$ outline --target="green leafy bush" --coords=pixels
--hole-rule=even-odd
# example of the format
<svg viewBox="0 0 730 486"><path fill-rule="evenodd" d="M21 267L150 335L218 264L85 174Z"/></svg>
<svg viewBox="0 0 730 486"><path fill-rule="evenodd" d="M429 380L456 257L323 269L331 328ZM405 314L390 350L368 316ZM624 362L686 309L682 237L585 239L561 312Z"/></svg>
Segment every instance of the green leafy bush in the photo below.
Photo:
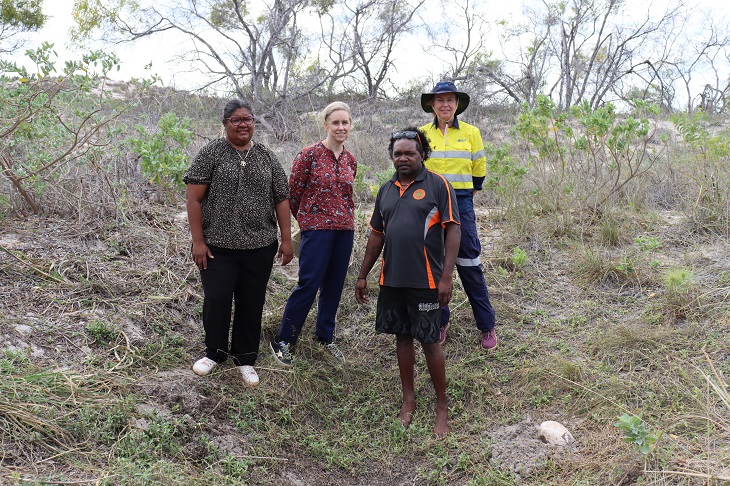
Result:
<svg viewBox="0 0 730 486"><path fill-rule="evenodd" d="M16 208L21 205L13 196L18 196L32 212L39 213L43 207L43 195L50 188L56 189L64 180L65 187L58 187L60 195L75 194L70 188L80 185L79 169L101 158L105 150L113 141L113 122L128 108L129 103L113 98L106 85L106 75L120 66L116 54L99 51L89 52L76 61L67 61L60 70L56 68L57 57L52 44L45 42L38 49L26 51L26 55L36 68L30 69L12 62L0 61L0 139L3 149L0 155L0 168L14 190L10 197ZM71 202L72 207L79 203Z"/></svg>
<svg viewBox="0 0 730 486"><path fill-rule="evenodd" d="M672 121L682 137L683 141L691 147L699 151L704 158L726 157L730 156L730 137L725 133L721 133L714 135L710 132L710 119L709 115L703 112L696 112L690 115L686 114L676 115L672 117Z"/></svg>
<svg viewBox="0 0 730 486"><path fill-rule="evenodd" d="M651 145L653 130L650 119L658 114L657 108L637 100L634 112L627 116L619 116L615 106L610 103L593 110L588 102L572 107L570 112L559 111L553 101L545 96L539 96L534 107L525 106L519 116L513 131L521 139L529 165L530 180L534 187L533 194L541 199L540 205L545 211L569 213L579 210L587 210L591 214L600 214L606 205L624 196L630 182L648 170L658 158L661 152Z"/></svg>
<svg viewBox="0 0 730 486"><path fill-rule="evenodd" d="M504 197L521 186L524 177L528 172L528 168L517 164L514 158L511 154L509 146L504 146L500 147L494 144L485 143L485 151L487 159L487 172L489 177L485 184L485 189L489 189L495 191L499 197Z"/></svg>
<svg viewBox="0 0 730 486"><path fill-rule="evenodd" d="M678 150L676 170L691 182L691 186L681 193L684 204L683 208L692 222L693 229L702 232L706 231L727 234L730 227L730 180L727 169L727 159L730 155L730 133L727 129L711 131L711 119L707 114L700 112L690 115L678 115L671 118L681 136L685 146ZM687 161L688 149L691 160ZM687 170L688 162L693 169Z"/></svg>
<svg viewBox="0 0 730 486"><path fill-rule="evenodd" d="M128 138L133 150L140 158L140 167L143 175L153 183L157 184L166 189L183 186L183 176L189 164L188 155L185 150L191 145L194 136L189 118L180 118L174 113L168 112L163 115L158 123L158 131L154 133L149 132L144 126L138 124L135 128L140 138Z"/></svg>

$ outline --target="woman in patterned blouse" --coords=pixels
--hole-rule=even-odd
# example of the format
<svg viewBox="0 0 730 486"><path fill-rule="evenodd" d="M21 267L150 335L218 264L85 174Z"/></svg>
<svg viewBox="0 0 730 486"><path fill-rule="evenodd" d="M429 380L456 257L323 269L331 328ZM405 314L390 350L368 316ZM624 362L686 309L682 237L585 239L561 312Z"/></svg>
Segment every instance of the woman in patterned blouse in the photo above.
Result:
<svg viewBox="0 0 730 486"><path fill-rule="evenodd" d="M200 150L185 175L188 217L192 239L192 257L200 272L204 292L203 323L205 334L206 355L194 364L193 371L199 375L206 375L230 356L241 373L245 386L256 386L260 380L253 366L258 355L265 291L277 250L283 266L293 259L288 186L285 172L273 153L261 144L253 142L254 116L250 103L236 99L225 104L222 121L226 136L209 143ZM232 303L235 297L235 310L229 351ZM281 233L281 245L277 240L277 223Z"/></svg>
<svg viewBox="0 0 730 486"><path fill-rule="evenodd" d="M282 364L291 365L292 351L319 290L319 296L315 335L317 341L340 362L344 362L344 357L334 343L335 321L353 245L354 233L354 217L353 184L357 168L356 158L344 147L352 125L351 113L348 105L341 102L333 102L322 111L323 124L327 134L326 139L305 148L294 159L289 180L291 210L301 229L300 262L298 284L287 302L278 334L271 340L270 345L275 358Z"/></svg>

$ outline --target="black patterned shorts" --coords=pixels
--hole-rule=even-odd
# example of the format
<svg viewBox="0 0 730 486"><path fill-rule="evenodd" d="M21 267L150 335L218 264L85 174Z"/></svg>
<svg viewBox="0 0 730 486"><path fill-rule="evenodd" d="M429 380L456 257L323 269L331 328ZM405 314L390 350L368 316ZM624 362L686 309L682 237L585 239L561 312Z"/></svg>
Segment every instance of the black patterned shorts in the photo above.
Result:
<svg viewBox="0 0 730 486"><path fill-rule="evenodd" d="M441 310L438 300L438 291L434 289L422 289L381 286L377 302L376 321L376 331L383 333L401 335L409 335L422 343L428 344L438 342Z"/></svg>

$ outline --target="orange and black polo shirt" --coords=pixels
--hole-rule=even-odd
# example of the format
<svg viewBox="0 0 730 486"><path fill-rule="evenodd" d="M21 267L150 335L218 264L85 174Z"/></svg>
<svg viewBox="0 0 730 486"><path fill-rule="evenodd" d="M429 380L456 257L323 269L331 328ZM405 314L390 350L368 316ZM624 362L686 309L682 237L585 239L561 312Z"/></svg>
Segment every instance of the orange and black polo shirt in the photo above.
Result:
<svg viewBox="0 0 730 486"><path fill-rule="evenodd" d="M432 289L436 289L442 272L445 249L444 238L445 224L450 222L459 223L459 213L454 190L443 176L430 171L424 166L409 185L402 187L396 174L379 189L370 225L372 230L384 234L384 245L380 283L385 286Z"/></svg>

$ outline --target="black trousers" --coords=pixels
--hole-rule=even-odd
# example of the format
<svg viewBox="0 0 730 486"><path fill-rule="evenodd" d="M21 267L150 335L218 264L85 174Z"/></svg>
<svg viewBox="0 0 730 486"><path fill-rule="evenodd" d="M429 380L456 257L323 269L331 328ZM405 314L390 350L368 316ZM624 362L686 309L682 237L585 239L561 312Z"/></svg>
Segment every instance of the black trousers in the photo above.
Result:
<svg viewBox="0 0 730 486"><path fill-rule="evenodd" d="M214 258L208 260L207 269L200 272L204 292L203 323L205 334L206 356L220 364L230 356L236 366L253 365L258 355L261 330L261 323L267 285L279 243L275 241L270 245L262 248L247 250L235 250L209 246ZM235 307L229 352L229 331L231 331L231 316L234 299Z"/></svg>

